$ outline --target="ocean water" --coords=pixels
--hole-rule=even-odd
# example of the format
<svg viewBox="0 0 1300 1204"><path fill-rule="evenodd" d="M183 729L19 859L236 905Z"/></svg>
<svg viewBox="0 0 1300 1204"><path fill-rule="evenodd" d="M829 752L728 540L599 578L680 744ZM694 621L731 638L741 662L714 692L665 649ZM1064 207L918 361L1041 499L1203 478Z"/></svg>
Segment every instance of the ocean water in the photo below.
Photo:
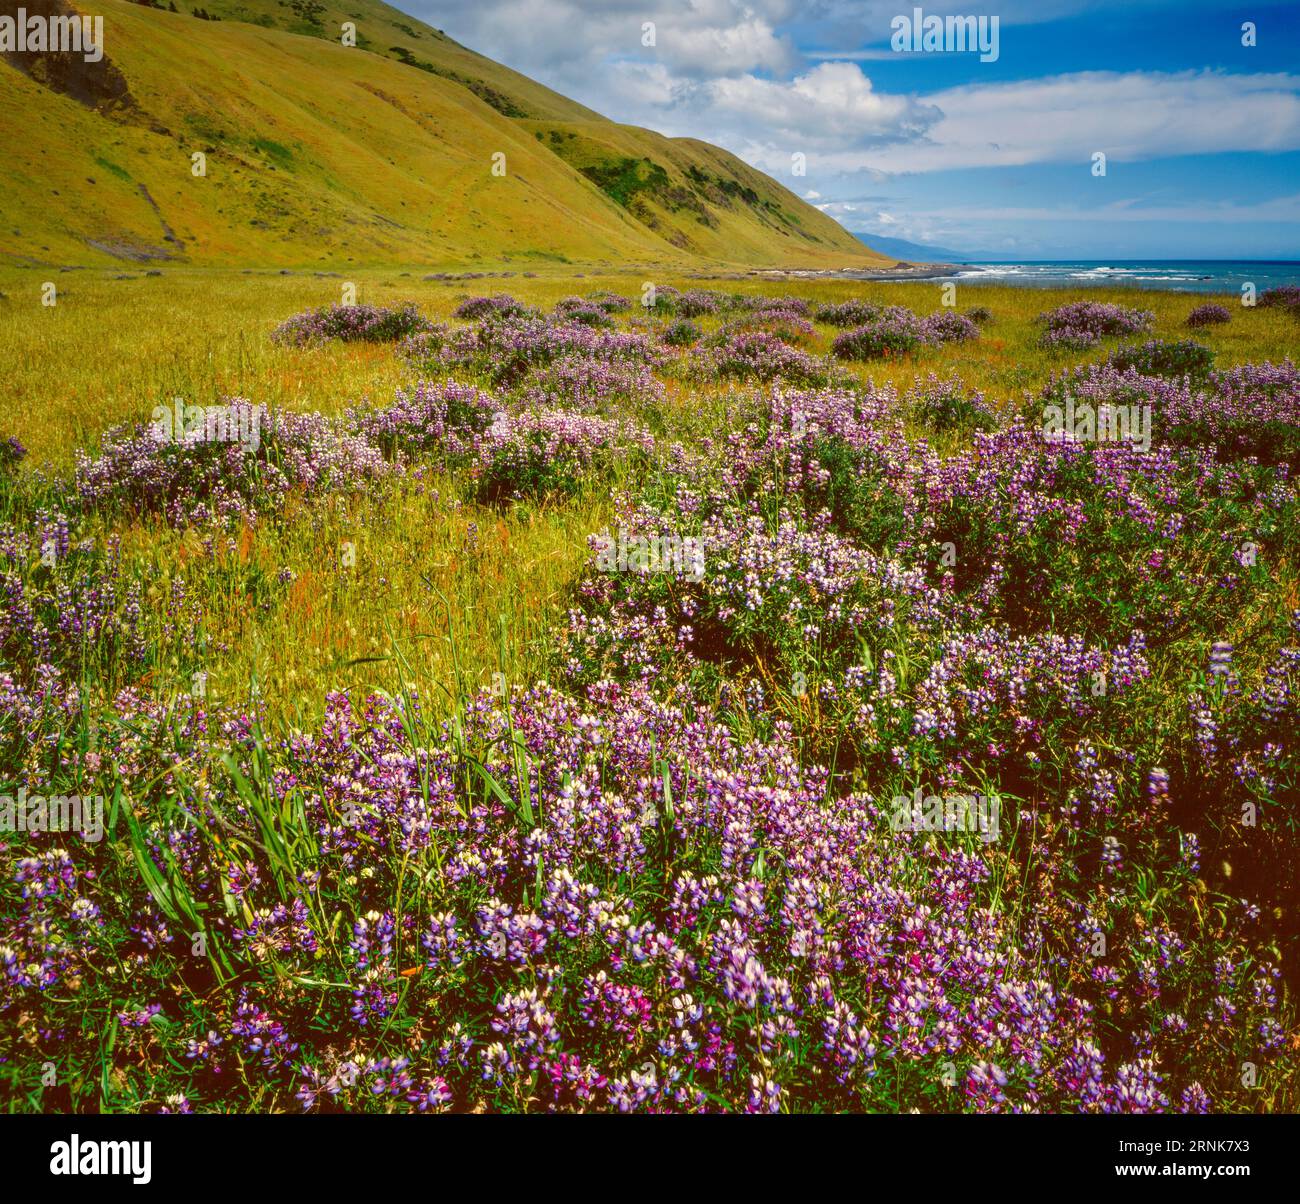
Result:
<svg viewBox="0 0 1300 1204"><path fill-rule="evenodd" d="M1243 283L1252 282L1258 291L1285 284L1300 285L1300 261L1184 261L1170 260L1128 261L1114 260L1089 262L970 263L959 266L955 279L971 283L994 283L1039 287L1078 287L1092 285L1214 293L1226 292L1240 294Z"/></svg>

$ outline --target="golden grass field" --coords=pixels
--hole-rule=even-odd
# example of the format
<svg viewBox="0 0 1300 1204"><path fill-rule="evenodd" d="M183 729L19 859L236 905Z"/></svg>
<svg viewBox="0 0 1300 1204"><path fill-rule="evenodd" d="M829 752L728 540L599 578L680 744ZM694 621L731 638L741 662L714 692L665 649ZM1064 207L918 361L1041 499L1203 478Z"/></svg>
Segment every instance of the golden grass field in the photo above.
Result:
<svg viewBox="0 0 1300 1204"><path fill-rule="evenodd" d="M200 554L196 537L156 523L130 525L123 533L126 552L149 565L160 598L177 574L199 593L226 648L210 669L209 690L219 697L244 699L258 688L276 711L298 722L319 715L327 689L395 684L398 650L416 672L446 691L487 684L500 669L512 680L532 680L542 669L538 643L588 552L586 538L607 522L617 481L604 480L567 504L487 509L459 502L455 481L431 481L425 494L341 504L314 519L248 532L212 560ZM353 405L384 405L411 376L389 345L331 343L305 350L275 346L268 335L280 321L299 310L340 300L344 276L167 267L159 277L139 272L0 270L5 339L0 368L6 384L0 434L16 436L29 450L29 465L66 474L78 449L93 450L104 428L149 417L153 407L180 397L196 405L235 395L277 407L338 413ZM977 343L930 349L913 359L853 369L863 378L905 387L918 375L956 373L996 401L1018 401L1056 370L1087 356L1046 353L1035 346L1034 316L1049 307L1082 297L1140 305L1156 313L1156 337L1188 337L1182 322L1203 296L1165 292L1039 290L959 285L957 306L986 305L996 318ZM431 318L444 320L466 295L504 291L542 307L570 294L605 288L636 299L645 277L599 272L426 282L416 270L348 272L359 302L387 306L411 299ZM930 313L940 307L940 284L667 276L652 283L834 300L863 297ZM1282 357L1295 347L1295 320L1279 310L1241 308L1230 324L1195 333L1216 352L1219 366ZM725 393L670 381L665 411L648 417L660 431L718 435L724 427ZM259 584L286 567L298 574L286 606L258 607ZM344 541L357 545L358 574L344 577L332 568ZM55 306L41 305L42 285L51 279L58 290ZM821 333L809 350L824 352L829 339Z"/></svg>

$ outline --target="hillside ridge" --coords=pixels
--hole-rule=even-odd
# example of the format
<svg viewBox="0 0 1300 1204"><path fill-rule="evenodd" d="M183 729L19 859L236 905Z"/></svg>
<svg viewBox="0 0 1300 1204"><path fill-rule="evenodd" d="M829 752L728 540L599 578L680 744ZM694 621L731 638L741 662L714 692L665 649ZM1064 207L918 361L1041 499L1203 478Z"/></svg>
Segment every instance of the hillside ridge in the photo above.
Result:
<svg viewBox="0 0 1300 1204"><path fill-rule="evenodd" d="M64 56L5 56L0 75L0 259L17 264L89 264L162 261L230 265L315 266L361 263L468 267L564 264L869 267L889 262L779 183L719 147L615 122L479 54L378 0L215 0L186 12L117 0L102 0L106 53L94 65ZM70 12L67 0L30 0L28 12ZM343 22L351 22L354 45L343 44Z"/></svg>

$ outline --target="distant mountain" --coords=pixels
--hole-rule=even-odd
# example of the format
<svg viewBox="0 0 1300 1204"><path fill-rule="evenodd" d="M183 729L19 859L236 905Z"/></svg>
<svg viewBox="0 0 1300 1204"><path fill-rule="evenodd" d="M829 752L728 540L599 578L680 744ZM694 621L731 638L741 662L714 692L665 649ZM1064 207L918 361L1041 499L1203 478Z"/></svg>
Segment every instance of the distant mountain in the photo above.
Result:
<svg viewBox="0 0 1300 1204"><path fill-rule="evenodd" d="M981 257L971 253L938 246L915 243L907 240L871 234L858 234L859 239L883 255L913 262L933 262L958 263L982 261Z"/></svg>
<svg viewBox="0 0 1300 1204"><path fill-rule="evenodd" d="M79 55L0 53L0 262L38 264L163 260L181 263L298 266L356 263L486 267L576 263L617 265L873 267L888 262L778 182L716 146L617 123L479 54L378 0L179 0L94 0L108 32L101 61L88 63ZM22 0L32 14L69 14L71 0ZM0 11L13 12L15 0L0 0Z"/></svg>

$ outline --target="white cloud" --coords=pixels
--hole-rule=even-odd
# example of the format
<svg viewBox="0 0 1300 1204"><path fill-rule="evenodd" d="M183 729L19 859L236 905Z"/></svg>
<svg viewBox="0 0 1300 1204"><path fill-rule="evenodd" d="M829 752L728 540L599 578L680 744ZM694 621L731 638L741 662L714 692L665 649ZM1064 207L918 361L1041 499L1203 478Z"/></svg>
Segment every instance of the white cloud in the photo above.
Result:
<svg viewBox="0 0 1300 1204"><path fill-rule="evenodd" d="M756 14L747 11L727 22L728 12L717 13L718 24L698 24L675 17L661 23L657 31L657 47L676 71L689 76L710 76L760 70L787 72L799 64L800 56L788 38L780 37L766 20Z"/></svg>
<svg viewBox="0 0 1300 1204"><path fill-rule="evenodd" d="M410 0L404 8L466 45L589 104L620 95L619 74L624 63L656 64L679 80L692 81L751 72L791 73L804 60L791 40L777 29L780 22L791 15L795 7L786 0L577 0L480 0L476 3L448 5L437 0ZM644 45L646 23L653 24L654 46ZM614 106L609 115L619 120L630 120L629 114Z"/></svg>
<svg viewBox="0 0 1300 1204"><path fill-rule="evenodd" d="M869 78L854 64L843 62L825 62L786 83L749 75L715 80L706 87L713 111L725 121L739 121L752 138L758 136L770 144L775 139L783 143L787 161L789 149L861 147L916 134L943 116L937 108L920 104L911 97L876 92Z"/></svg>
<svg viewBox="0 0 1300 1204"><path fill-rule="evenodd" d="M1285 223L1300 222L1300 193L1250 204L1196 201L1178 205L1143 206L1132 200L1090 208L1072 207L1005 207L945 209L929 210L922 216L936 220L955 219L977 221L1011 221L1162 223L1182 222L1213 223Z"/></svg>
<svg viewBox="0 0 1300 1204"><path fill-rule="evenodd" d="M1121 224L1152 223L1161 225L1184 224L1271 224L1300 222L1300 193L1253 203L1191 201L1184 204L1143 206L1136 197L1096 206L969 206L917 209L900 218L883 211L864 215L859 206L849 202L829 202L818 207L856 233L898 235L926 243L959 236L944 231L966 229L999 223L1028 224Z"/></svg>
<svg viewBox="0 0 1300 1204"><path fill-rule="evenodd" d="M944 114L915 141L883 147L864 158L850 149L835 155L836 165L845 170L868 165L889 172L921 172L959 168L1069 162L1087 164L1096 150L1117 162L1192 154L1250 151L1280 151L1300 148L1300 76L1285 74L1238 75L1192 71L1176 73L1088 72L1014 83L959 87L924 97Z"/></svg>

